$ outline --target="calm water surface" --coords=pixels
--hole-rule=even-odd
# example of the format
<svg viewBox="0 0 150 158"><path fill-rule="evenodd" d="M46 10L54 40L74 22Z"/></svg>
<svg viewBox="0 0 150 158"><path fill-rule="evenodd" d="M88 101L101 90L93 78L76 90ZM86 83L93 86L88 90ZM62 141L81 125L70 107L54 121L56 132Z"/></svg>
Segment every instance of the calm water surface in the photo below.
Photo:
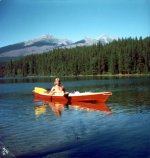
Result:
<svg viewBox="0 0 150 158"><path fill-rule="evenodd" d="M143 157L147 158L150 157L150 127L149 123L150 117L150 77L130 78L100 78L95 78L63 79L63 84L69 92L79 91L80 92L90 91L94 92L105 91L111 91L113 94L108 100L106 104L93 105L89 104L79 105L70 105L54 104L47 102L35 100L32 94L32 90L36 87L51 88L52 84L48 78L44 80L34 79L4 79L0 79L0 158L12 157L23 158L77 158L84 157L89 158L112 157L117 158L124 157L138 158Z"/></svg>

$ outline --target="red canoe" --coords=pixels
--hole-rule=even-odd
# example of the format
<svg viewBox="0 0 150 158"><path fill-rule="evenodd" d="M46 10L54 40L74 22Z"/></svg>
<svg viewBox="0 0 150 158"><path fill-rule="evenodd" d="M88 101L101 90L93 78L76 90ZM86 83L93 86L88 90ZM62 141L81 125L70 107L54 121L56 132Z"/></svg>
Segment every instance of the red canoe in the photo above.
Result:
<svg viewBox="0 0 150 158"><path fill-rule="evenodd" d="M66 103L64 102L68 103L67 102L71 103L76 102L89 102L94 101L103 103L106 102L106 101L111 94L112 96L112 92L99 92L95 93L91 92L77 93L70 93L62 96L52 95L52 96L48 94L47 90L42 88L35 87L35 89L33 91L34 96L39 99L42 99L53 102L61 102Z"/></svg>

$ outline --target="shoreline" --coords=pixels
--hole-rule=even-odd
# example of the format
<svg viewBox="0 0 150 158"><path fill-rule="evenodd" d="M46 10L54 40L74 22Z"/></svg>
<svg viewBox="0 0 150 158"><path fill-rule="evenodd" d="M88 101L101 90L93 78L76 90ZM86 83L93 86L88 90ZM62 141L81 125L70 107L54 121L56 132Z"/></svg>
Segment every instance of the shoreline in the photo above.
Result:
<svg viewBox="0 0 150 158"><path fill-rule="evenodd" d="M83 77L142 77L146 76L146 77L150 76L150 74L104 74L100 75L101 74L97 75L78 75L74 76L76 75L64 76L58 76L60 75L56 76L33 76L35 75L31 76L27 76L25 77L21 76L17 76L13 77L13 76L4 77L0 77L0 79L14 79L29 78L54 78L58 77L63 78L76 78L80 77L78 78Z"/></svg>

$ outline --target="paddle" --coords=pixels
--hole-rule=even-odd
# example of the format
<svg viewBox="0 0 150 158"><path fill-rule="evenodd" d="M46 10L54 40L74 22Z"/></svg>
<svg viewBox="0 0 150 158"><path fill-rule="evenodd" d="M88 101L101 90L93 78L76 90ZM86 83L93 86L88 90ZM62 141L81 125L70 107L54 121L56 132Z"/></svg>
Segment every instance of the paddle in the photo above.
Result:
<svg viewBox="0 0 150 158"><path fill-rule="evenodd" d="M37 87L35 87L34 90L34 92L38 93L43 92L47 92L47 90L43 88Z"/></svg>

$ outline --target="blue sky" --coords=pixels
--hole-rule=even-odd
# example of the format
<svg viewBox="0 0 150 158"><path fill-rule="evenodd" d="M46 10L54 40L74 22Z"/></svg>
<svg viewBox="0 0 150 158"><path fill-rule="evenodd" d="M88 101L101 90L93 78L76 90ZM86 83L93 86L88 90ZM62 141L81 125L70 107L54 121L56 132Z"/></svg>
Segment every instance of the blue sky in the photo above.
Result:
<svg viewBox="0 0 150 158"><path fill-rule="evenodd" d="M0 0L0 47L15 43L20 42L39 37L45 34L49 34L62 39L69 39L73 41L76 41L86 37L96 38L104 34L109 35L112 37L134 37L146 37L150 35L150 0Z"/></svg>

